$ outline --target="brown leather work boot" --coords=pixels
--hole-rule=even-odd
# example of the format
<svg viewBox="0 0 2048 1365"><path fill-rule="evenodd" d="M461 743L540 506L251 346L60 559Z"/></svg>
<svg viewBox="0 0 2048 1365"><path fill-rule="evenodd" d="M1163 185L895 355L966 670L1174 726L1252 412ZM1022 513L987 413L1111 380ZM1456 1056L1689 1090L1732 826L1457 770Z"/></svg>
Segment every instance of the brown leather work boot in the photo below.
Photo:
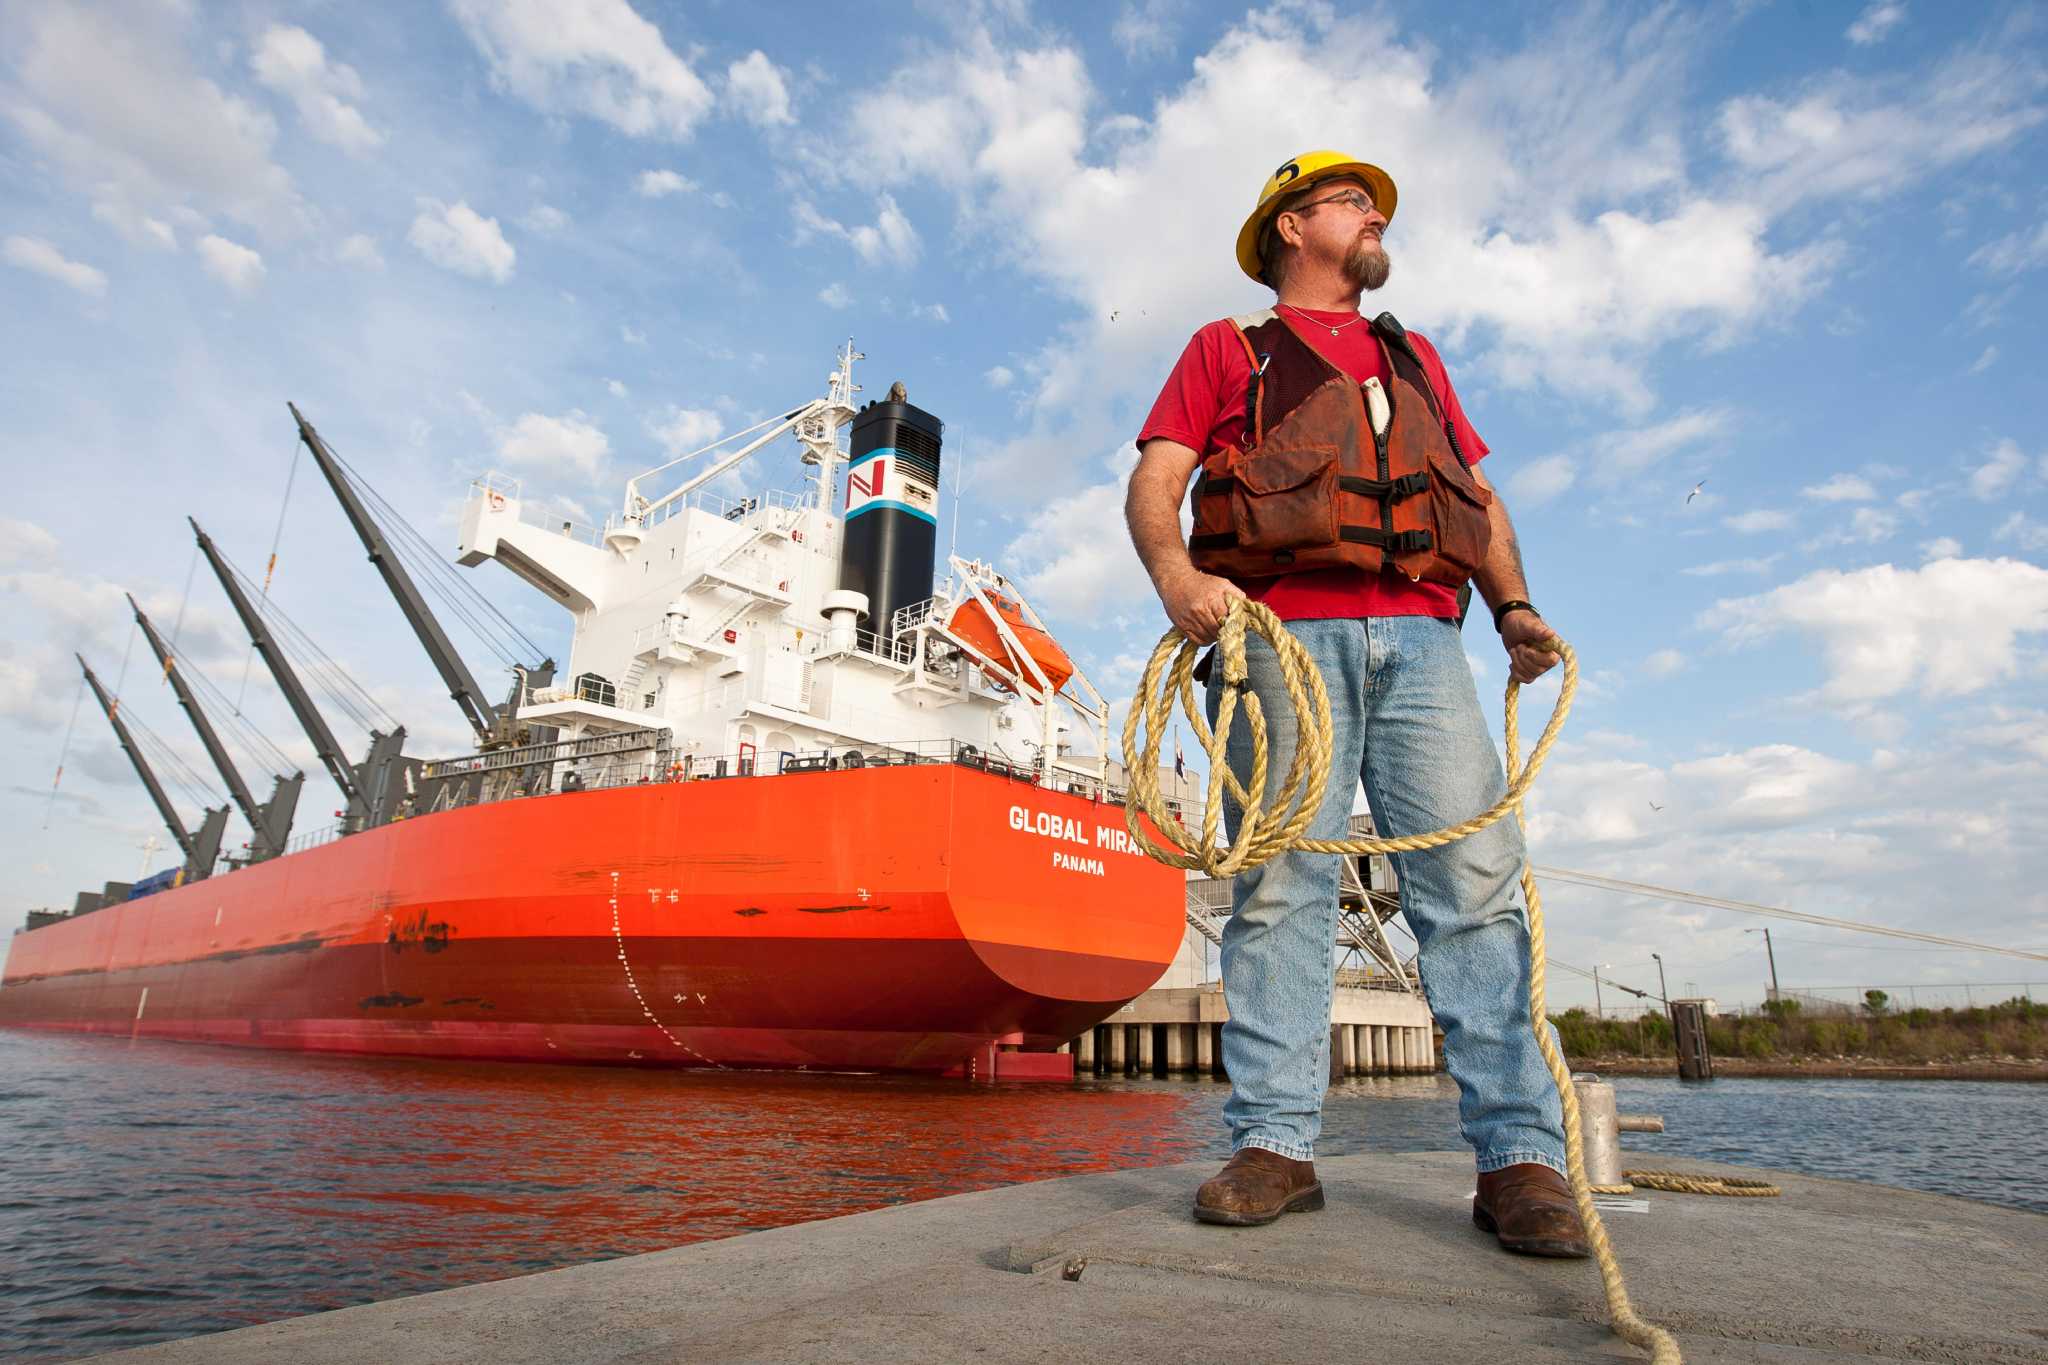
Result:
<svg viewBox="0 0 2048 1365"><path fill-rule="evenodd" d="M1236 1226L1264 1225L1289 1212L1322 1210L1325 1197L1311 1161L1297 1161L1260 1148L1246 1147L1236 1152L1220 1173L1200 1187L1194 1203L1194 1217L1203 1222Z"/></svg>
<svg viewBox="0 0 2048 1365"><path fill-rule="evenodd" d="M1566 1177L1539 1163L1522 1163L1478 1175L1472 1220L1483 1230L1494 1233L1502 1247L1512 1252L1531 1256L1584 1258L1592 1253Z"/></svg>

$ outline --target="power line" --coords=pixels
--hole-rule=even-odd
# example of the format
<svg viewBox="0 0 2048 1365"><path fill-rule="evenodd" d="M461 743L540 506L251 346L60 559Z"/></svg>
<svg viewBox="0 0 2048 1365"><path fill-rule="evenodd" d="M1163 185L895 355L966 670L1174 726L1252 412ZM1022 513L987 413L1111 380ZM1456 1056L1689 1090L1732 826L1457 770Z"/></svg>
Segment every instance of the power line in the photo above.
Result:
<svg viewBox="0 0 2048 1365"><path fill-rule="evenodd" d="M1600 876L1595 874L1532 865L1531 872L1541 879L1657 899L1675 901L1809 924L1821 927L1886 936L1934 945L2048 961L2048 953L1977 943L1968 940L1831 917Z"/></svg>

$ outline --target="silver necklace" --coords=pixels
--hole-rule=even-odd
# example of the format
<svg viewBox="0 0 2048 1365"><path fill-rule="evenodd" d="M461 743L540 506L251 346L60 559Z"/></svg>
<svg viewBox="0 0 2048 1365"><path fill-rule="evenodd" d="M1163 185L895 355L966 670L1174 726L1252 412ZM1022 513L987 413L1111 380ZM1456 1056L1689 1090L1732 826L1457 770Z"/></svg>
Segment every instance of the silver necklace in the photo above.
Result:
<svg viewBox="0 0 2048 1365"><path fill-rule="evenodd" d="M1362 314L1355 316L1350 320L1344 323L1336 325L1327 324L1310 316L1301 309L1293 305L1280 305L1289 309L1305 320L1318 326L1327 327L1332 337L1337 337L1343 329L1363 320Z"/></svg>

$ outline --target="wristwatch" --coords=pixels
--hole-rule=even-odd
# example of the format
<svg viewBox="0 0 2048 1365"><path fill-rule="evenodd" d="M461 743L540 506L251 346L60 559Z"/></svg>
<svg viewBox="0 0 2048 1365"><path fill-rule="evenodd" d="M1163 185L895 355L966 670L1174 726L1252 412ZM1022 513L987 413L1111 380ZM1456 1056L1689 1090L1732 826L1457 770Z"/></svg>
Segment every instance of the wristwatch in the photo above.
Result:
<svg viewBox="0 0 2048 1365"><path fill-rule="evenodd" d="M1505 616L1513 611L1524 610L1541 615L1530 602L1519 600L1511 600L1501 603L1493 609L1493 617L1497 632L1501 631Z"/></svg>

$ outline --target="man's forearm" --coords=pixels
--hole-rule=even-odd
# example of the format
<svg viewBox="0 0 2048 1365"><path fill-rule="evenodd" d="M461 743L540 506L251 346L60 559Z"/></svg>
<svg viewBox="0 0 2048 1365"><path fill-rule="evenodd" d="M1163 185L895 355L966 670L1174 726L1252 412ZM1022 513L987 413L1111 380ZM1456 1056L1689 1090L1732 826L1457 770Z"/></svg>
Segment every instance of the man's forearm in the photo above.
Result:
<svg viewBox="0 0 2048 1365"><path fill-rule="evenodd" d="M1126 517L1133 545L1156 589L1194 569L1181 533L1179 506L1186 487L1186 478L1154 461L1141 461L1131 476L1127 490Z"/></svg>
<svg viewBox="0 0 2048 1365"><path fill-rule="evenodd" d="M1529 599L1529 592L1518 542L1503 498L1496 489L1489 513L1491 535L1485 561L1474 575L1474 584L1491 609L1503 602Z"/></svg>

